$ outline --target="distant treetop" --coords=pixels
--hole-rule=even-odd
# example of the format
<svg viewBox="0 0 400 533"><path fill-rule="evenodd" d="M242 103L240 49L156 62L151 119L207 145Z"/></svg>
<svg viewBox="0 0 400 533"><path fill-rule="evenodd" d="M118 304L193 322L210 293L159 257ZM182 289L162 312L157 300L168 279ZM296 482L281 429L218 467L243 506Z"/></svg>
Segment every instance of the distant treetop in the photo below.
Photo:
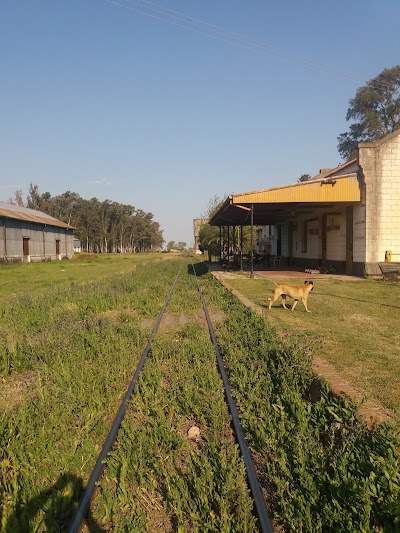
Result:
<svg viewBox="0 0 400 533"><path fill-rule="evenodd" d="M354 98L350 100L346 118L347 122L353 119L354 123L350 125L349 131L338 136L338 151L345 160L349 160L357 156L357 143L375 141L387 135L400 128L400 65L390 68L386 68L376 77L370 80L363 86L358 89Z"/></svg>

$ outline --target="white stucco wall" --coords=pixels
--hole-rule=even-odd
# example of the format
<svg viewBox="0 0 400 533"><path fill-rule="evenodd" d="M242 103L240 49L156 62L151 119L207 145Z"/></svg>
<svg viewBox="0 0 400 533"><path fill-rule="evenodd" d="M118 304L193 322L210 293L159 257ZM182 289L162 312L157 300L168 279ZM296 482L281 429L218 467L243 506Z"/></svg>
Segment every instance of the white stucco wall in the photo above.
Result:
<svg viewBox="0 0 400 533"><path fill-rule="evenodd" d="M359 263L364 263L366 255L366 244L365 233L366 223L365 225L366 214L365 203L358 205L354 206L353 211L353 261Z"/></svg>
<svg viewBox="0 0 400 533"><path fill-rule="evenodd" d="M366 143L359 145L359 163L364 175L365 185L366 218L365 225L366 250L365 259L367 272L372 274L379 270L377 263L385 261L385 251L390 250L396 254L400 254L400 129L377 143ZM400 261L400 255L392 259Z"/></svg>
<svg viewBox="0 0 400 533"><path fill-rule="evenodd" d="M346 261L346 216L341 211L341 214L328 214L327 217L327 261L332 260Z"/></svg>

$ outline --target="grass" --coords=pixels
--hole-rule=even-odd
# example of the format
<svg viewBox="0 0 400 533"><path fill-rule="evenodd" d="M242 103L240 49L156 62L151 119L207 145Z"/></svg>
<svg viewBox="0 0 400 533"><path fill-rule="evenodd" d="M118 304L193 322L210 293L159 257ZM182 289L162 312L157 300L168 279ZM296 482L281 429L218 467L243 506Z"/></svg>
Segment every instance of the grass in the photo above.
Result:
<svg viewBox="0 0 400 533"><path fill-rule="evenodd" d="M0 531L65 531L77 500L107 433L111 421L136 365L178 268L182 269L183 287L175 293L168 310L180 319L185 312L186 317L172 338L164 333L152 348L151 360L141 382L140 394L132 406L139 412L127 418L126 425L133 419L134 435L130 429L126 444L122 432L119 442L130 458L143 458L138 473L128 472L121 477L126 465L122 455L122 463L104 486L105 501L98 504L101 524L108 526L110 509L122 510L112 517L113 530L126 527L144 532L154 518L142 504L152 499L155 492L154 479L159 483L155 504L159 515L169 522L201 524L201 531L205 523L222 531L255 531L251 499L248 494L243 464L230 431L230 422L207 333L197 320L201 305L186 258L175 261L149 262L131 272L105 277L99 281L48 287L31 295L16 297L2 307L2 323L0 329L0 376L8 395L0 394ZM200 425L202 433L202 444L187 440L187 423ZM108 485L116 476L119 481L116 501L107 495ZM133 477L138 500L132 499L129 475ZM118 447L109 458L110 468L118 454ZM184 468L192 475L183 479L179 468ZM23 384L16 395L13 389L17 383ZM166 508L156 502L161 499L165 501ZM129 512L123 513L127 500Z"/></svg>
<svg viewBox="0 0 400 533"><path fill-rule="evenodd" d="M252 311L246 310L232 297L226 301L227 318L218 328L217 338L228 373L246 437L275 519L288 531L309 532L394 532L398 531L400 511L400 465L398 431L384 425L368 430L356 415L356 406L349 401L335 398L323 382L320 391L314 390L314 378L311 368L311 360L305 339L294 336L283 344L271 328L265 326L264 318L256 316ZM208 298L213 298L214 291L208 291Z"/></svg>
<svg viewBox="0 0 400 533"><path fill-rule="evenodd" d="M170 319L162 323L132 399L117 442L105 463L107 467L88 518L92 530L152 532L193 531L253 532L257 530L241 458L234 440L221 384L188 258L162 262L149 259L123 273L127 259L116 260L113 272L91 268L91 280L77 268L74 281L49 286L3 301L0 311L0 377L3 386L0 395L0 529L6 533L18 531L65 531L128 383L178 269L182 272L168 309ZM285 343L275 333L275 329L244 306L203 269L200 281L212 317L222 317L216 328L217 339L232 386L232 391L265 495L275 519L289 531L394 532L398 526L400 485L398 440L390 427L382 426L369 430L356 416L353 404L333 398L324 385L318 395L312 394L313 377L307 345L312 340L318 345L318 335L293 334L294 326L287 323ZM295 313L274 309L277 321L284 318L312 323L318 303L310 296L311 315L301 312L301 303ZM263 298L265 286L243 277L240 281ZM193 426L200 428L199 438L191 439L187 431Z"/></svg>
<svg viewBox="0 0 400 533"><path fill-rule="evenodd" d="M0 265L0 302L5 302L10 298L26 293L33 293L49 287L67 285L73 282L82 283L114 275L116 271L121 274L134 270L136 266L150 261L170 259L171 254L151 253L139 253L135 254L75 254L71 260L67 260L11 265Z"/></svg>
<svg viewBox="0 0 400 533"><path fill-rule="evenodd" d="M229 281L229 286L237 290L265 309L265 319L282 334L290 336L298 335L306 339L309 347L315 355L321 356L344 374L350 382L364 390L367 395L378 400L400 420L400 303L400 284L370 280L350 281L341 281L333 279L315 280L314 290L310 293L308 304L311 313L306 313L300 302L293 313L287 311L277 302L268 312L268 300L275 286L270 280L256 278L250 279L243 276ZM292 278L286 281L290 284L300 284L301 280Z"/></svg>
<svg viewBox="0 0 400 533"><path fill-rule="evenodd" d="M134 531L251 532L257 531L245 477L244 466L232 433L228 411L224 399L223 387L216 368L213 348L209 341L207 329L197 319L201 306L193 279L180 280L171 302L170 312L185 315L185 324L173 323L157 337L130 405L117 444L107 460L106 472L99 485L99 493L92 511L92 519L107 531ZM201 433L197 439L188 438L188 430L193 426L198 427Z"/></svg>
<svg viewBox="0 0 400 533"><path fill-rule="evenodd" d="M0 427L0 491L2 531L58 530L63 530L71 515L71 507L99 452L99 444L104 440L110 421L133 373L148 333L141 325L142 320L159 312L161 299L166 297L169 284L165 282L173 273L158 263L153 265L154 280L149 288L147 268L138 268L134 274L121 274L96 283L74 284L67 287L52 287L32 295L21 297L2 307L3 320L0 330L0 369L8 396L1 398ZM11 390L17 376L25 385L21 398L14 399ZM110 310L117 312L111 318L107 315ZM125 311L134 309L134 314Z"/></svg>
<svg viewBox="0 0 400 533"><path fill-rule="evenodd" d="M194 322L172 328L174 332L165 333L158 338L140 381L138 389L130 405L117 445L107 459L106 473L99 485L99 494L91 516L108 531L132 530L134 523L137 531L219 531L224 532L257 531L245 477L244 466L233 438L222 386L215 365L215 359L205 329ZM194 426L200 429L199 439L189 439L188 430Z"/></svg>

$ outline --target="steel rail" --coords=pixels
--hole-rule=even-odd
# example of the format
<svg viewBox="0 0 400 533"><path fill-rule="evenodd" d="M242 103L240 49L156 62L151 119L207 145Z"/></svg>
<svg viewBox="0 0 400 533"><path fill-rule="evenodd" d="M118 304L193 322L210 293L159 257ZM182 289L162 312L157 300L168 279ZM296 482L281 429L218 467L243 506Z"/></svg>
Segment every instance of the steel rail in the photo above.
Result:
<svg viewBox="0 0 400 533"><path fill-rule="evenodd" d="M207 322L211 340L214 346L220 374L224 385L226 398L232 418L236 436L245 464L248 480L255 504L257 515L262 533L274 533L259 483L255 469L247 443L243 433L236 405L233 399L229 382L216 339L208 311L195 270L193 263L192 265L193 270L197 283L197 287L203 307Z"/></svg>
<svg viewBox="0 0 400 533"><path fill-rule="evenodd" d="M138 378L151 347L151 344L156 334L165 310L173 293L179 275L179 271L176 276L163 306L160 312L157 320L132 380L123 399L108 436L98 457L97 461L89 479L87 486L82 496L77 509L73 517L67 533L78 533L83 521L86 516L96 485L103 471L104 467L103 462L114 443L126 410L127 404L137 383Z"/></svg>

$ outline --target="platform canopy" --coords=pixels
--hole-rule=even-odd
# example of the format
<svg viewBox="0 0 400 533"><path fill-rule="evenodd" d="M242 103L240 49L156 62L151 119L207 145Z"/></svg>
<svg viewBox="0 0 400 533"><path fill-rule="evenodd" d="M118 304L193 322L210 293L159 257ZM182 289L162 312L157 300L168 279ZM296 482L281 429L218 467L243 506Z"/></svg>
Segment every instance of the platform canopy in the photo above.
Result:
<svg viewBox="0 0 400 533"><path fill-rule="evenodd" d="M358 177L355 173L321 179L315 179L290 185L230 195L210 220L210 225L217 226L242 226L251 225L251 209L253 205L253 225L274 225L294 220L300 216L312 213L311 209L320 208L330 209L336 207L340 204L349 205L359 203L361 199L361 192Z"/></svg>

